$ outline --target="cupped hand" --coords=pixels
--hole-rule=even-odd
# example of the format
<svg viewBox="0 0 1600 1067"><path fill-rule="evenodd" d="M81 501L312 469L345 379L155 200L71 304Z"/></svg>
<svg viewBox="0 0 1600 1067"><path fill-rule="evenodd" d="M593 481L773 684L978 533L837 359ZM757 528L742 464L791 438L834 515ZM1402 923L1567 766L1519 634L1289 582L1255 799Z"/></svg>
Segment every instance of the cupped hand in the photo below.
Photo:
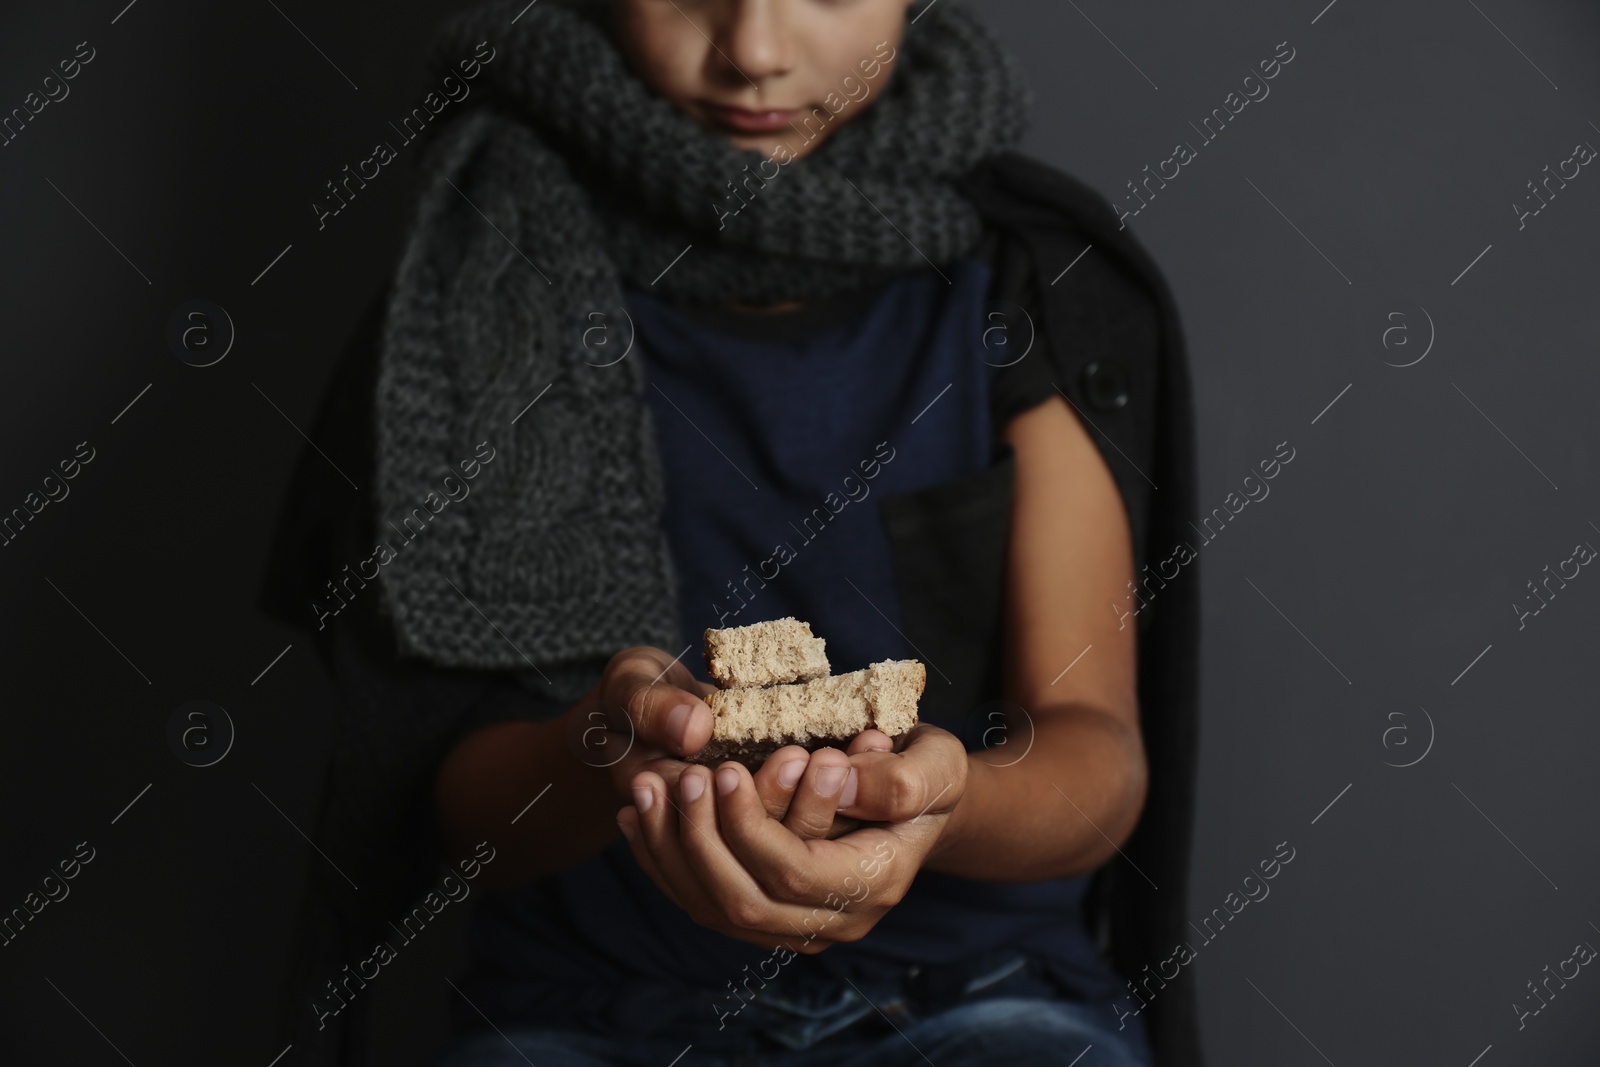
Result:
<svg viewBox="0 0 1600 1067"><path fill-rule="evenodd" d="M937 847L965 790L967 768L965 747L950 733L924 724L909 734L899 752L884 749L884 735L857 737L847 753L824 749L812 754L799 789L780 821L763 798L760 780L737 763L723 763L714 772L698 766L684 767L672 782L653 768L642 769L634 781L636 804L622 809L617 818L637 861L665 893L698 923L744 941L808 954L864 936L904 896L919 869ZM830 838L838 810L873 823Z"/></svg>

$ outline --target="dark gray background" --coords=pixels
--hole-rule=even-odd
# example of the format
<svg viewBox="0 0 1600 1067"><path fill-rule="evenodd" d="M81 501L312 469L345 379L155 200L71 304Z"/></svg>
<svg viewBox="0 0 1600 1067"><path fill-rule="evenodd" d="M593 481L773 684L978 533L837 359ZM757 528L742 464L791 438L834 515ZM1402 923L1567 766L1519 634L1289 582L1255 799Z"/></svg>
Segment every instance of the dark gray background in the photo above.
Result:
<svg viewBox="0 0 1600 1067"><path fill-rule="evenodd" d="M1187 322L1199 405L1203 507L1210 509L1285 440L1296 458L1202 555L1205 572L1204 739L1190 912L1198 922L1285 840L1296 858L1178 980L1199 982L1208 1051L1214 1064L1590 1064L1599 1032L1600 979L1583 974L1519 1031L1512 1002L1584 939L1600 944L1593 686L1600 580L1587 569L1520 632L1511 603L1584 539L1600 546L1593 406L1600 380L1594 307L1600 176L1586 169L1520 232L1510 204L1581 140L1600 145L1599 10L1586 0L1176 4L997 0L981 8L1028 68L1038 99L1028 150L1117 198L1285 40L1296 58L1131 224L1170 276ZM269 1063L275 1055L271 1000L300 871L316 858L288 820L305 827L327 739L327 687L303 637L254 613L255 583L288 474L339 345L397 254L412 185L406 156L319 233L309 205L324 181L358 159L423 92L418 59L445 3L180 2L9 4L0 33L0 109L10 110L82 39L99 54L0 156L5 386L0 392L0 511L9 511L85 438L98 456L0 557L6 681L0 910L9 910L84 839L98 855L1 956L0 1045L13 1063ZM431 1047L450 949L443 939L405 954L375 987L393 1020L389 1063L422 1063ZM239 331L229 358L206 370L180 365L163 339L169 315L192 297L225 305ZM207 770L183 766L165 743L168 715L194 697L222 703L239 730L227 760Z"/></svg>

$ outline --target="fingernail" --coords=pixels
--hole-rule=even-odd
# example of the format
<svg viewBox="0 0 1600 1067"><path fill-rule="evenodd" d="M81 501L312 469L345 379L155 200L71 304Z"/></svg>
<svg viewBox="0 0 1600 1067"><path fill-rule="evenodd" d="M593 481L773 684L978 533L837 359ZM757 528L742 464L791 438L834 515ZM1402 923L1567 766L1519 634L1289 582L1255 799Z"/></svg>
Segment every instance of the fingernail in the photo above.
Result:
<svg viewBox="0 0 1600 1067"><path fill-rule="evenodd" d="M641 815L649 812L653 805L654 797L653 790L645 786L638 786L633 791L636 806Z"/></svg>
<svg viewBox="0 0 1600 1067"><path fill-rule="evenodd" d="M852 805L855 801L858 785L857 771L852 768L848 773L846 783L840 797L839 808L846 808Z"/></svg>
<svg viewBox="0 0 1600 1067"><path fill-rule="evenodd" d="M634 838L635 830L630 821L625 819L620 812L617 820L619 829L627 841L632 842Z"/></svg>
<svg viewBox="0 0 1600 1067"><path fill-rule="evenodd" d="M723 768L716 773L716 784L717 792L723 796L727 796L736 790L739 784L739 774L731 768Z"/></svg>
<svg viewBox="0 0 1600 1067"><path fill-rule="evenodd" d="M676 707L669 713L666 723L666 731L668 736L676 741L682 741L684 733L688 725L693 708L691 704L683 704Z"/></svg>
<svg viewBox="0 0 1600 1067"><path fill-rule="evenodd" d="M839 791L849 773L849 768L833 766L822 769L818 774L816 781L818 792L825 796L830 796Z"/></svg>
<svg viewBox="0 0 1600 1067"><path fill-rule="evenodd" d="M680 780L680 786L682 797L685 803L691 803L697 800L704 791L704 784L703 776L697 773L684 773Z"/></svg>
<svg viewBox="0 0 1600 1067"><path fill-rule="evenodd" d="M780 766L777 772L777 779L780 786L785 789L793 789L803 774L808 761L801 759L788 760Z"/></svg>

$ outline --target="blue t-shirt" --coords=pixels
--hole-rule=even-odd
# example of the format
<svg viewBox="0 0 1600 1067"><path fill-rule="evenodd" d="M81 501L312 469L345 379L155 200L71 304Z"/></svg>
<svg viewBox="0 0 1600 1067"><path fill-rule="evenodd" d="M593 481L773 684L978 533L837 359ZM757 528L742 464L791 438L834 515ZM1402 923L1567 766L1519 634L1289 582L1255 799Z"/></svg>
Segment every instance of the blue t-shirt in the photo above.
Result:
<svg viewBox="0 0 1600 1067"><path fill-rule="evenodd" d="M676 575L682 661L708 681L698 649L703 630L794 615L825 639L831 669L838 675L884 659L921 658L904 637L880 497L948 482L987 469L997 456L989 393L1000 361L982 342L990 274L983 261L969 258L949 270L949 283L930 270L903 273L875 290L776 315L680 307L641 290L626 291L664 478L664 523ZM475 987L510 1010L526 1010L541 996L571 995L587 982L613 982L609 996L625 1003L634 982L643 1001L652 982L720 989L747 964L753 966L769 952L697 926L655 887L619 836L602 854L525 890L491 897L477 917ZM1020 947L1042 957L1086 999L1110 999L1122 983L1093 948L1080 909L1088 878L997 885L924 870L902 901L863 939L799 961L837 973L860 961L927 965L998 947ZM965 723L935 723L965 736Z"/></svg>
<svg viewBox="0 0 1600 1067"><path fill-rule="evenodd" d="M932 271L903 275L869 298L832 306L829 324L798 331L788 314L718 312L715 327L640 291L628 294L646 372L645 398L655 424L666 490L663 520L677 576L682 649L709 627L736 626L789 615L806 621L824 639L833 674L846 673L880 660L915 656L904 640L887 536L875 497L931 486L990 466L993 446L987 383L992 370L978 344L988 269L972 259L953 271L949 288ZM708 681L702 657L692 652L683 660ZM742 318L748 336L730 335Z"/></svg>

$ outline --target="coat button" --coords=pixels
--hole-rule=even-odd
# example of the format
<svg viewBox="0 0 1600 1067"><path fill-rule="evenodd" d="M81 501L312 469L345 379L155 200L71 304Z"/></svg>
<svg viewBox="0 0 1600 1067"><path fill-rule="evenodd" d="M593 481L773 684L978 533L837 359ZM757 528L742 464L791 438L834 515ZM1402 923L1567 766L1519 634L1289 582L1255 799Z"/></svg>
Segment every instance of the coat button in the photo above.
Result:
<svg viewBox="0 0 1600 1067"><path fill-rule="evenodd" d="M1083 394L1091 406L1102 411L1114 411L1125 407L1130 400L1128 378L1125 368L1116 360L1090 362L1084 367L1081 377L1081 386Z"/></svg>

